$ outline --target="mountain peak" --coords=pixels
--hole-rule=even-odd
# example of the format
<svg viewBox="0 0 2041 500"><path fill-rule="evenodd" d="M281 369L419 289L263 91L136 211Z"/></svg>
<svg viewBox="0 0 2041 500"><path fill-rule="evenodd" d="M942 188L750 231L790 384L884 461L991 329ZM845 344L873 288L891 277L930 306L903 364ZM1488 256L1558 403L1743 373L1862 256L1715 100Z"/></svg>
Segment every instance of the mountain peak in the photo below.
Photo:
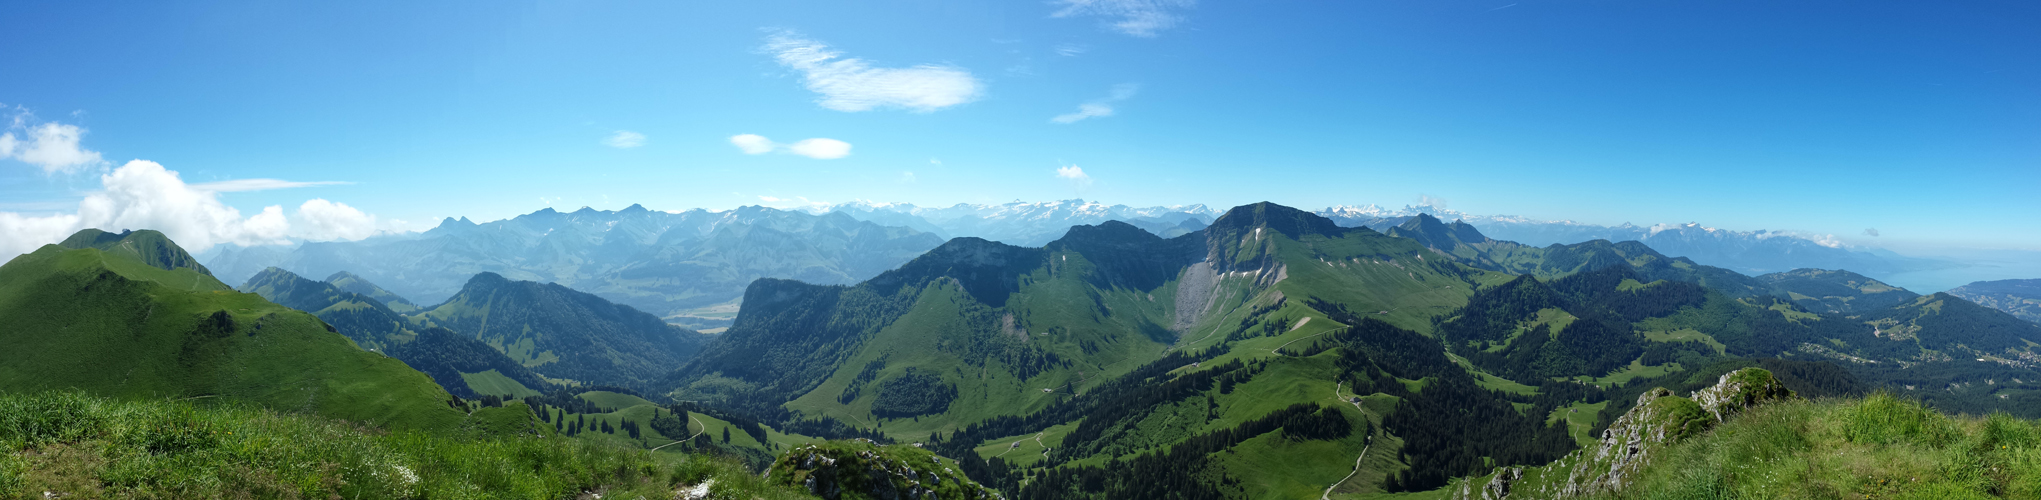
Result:
<svg viewBox="0 0 2041 500"><path fill-rule="evenodd" d="M109 253L125 255L139 259L147 265L167 270L190 269L207 276L212 276L211 272L195 258L162 233L154 230L125 230L117 234L94 228L89 228L80 231L62 241L59 246L74 249L94 248Z"/></svg>
<svg viewBox="0 0 2041 500"><path fill-rule="evenodd" d="M1264 227L1284 234L1294 239L1307 234L1332 235L1342 234L1346 230L1338 226L1331 220L1313 213L1265 201L1252 204L1239 206L1229 210L1212 223L1211 228L1226 227L1237 229L1247 229Z"/></svg>
<svg viewBox="0 0 2041 500"><path fill-rule="evenodd" d="M648 212L650 211L640 204L635 203L618 212L619 213L637 213Z"/></svg>

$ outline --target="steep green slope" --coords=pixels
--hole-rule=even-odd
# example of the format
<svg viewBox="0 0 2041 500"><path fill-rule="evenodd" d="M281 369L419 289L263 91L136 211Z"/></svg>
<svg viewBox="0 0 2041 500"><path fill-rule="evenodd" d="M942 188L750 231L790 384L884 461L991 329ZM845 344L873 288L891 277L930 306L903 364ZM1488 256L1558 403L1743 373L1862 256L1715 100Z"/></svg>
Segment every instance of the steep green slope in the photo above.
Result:
<svg viewBox="0 0 2041 500"><path fill-rule="evenodd" d="M635 387L660 376L694 356L711 337L666 323L652 315L559 285L509 280L491 272L475 275L461 292L446 302L410 316L421 327L443 327L480 340L535 372L558 381L589 384L609 384Z"/></svg>
<svg viewBox="0 0 2041 500"><path fill-rule="evenodd" d="M1762 275L1756 278L1771 286L1776 294L1787 297L1807 311L1837 313L1866 312L1898 305L1916 299L1918 294L1848 271L1812 269L1798 269L1792 271Z"/></svg>
<svg viewBox="0 0 2041 500"><path fill-rule="evenodd" d="M363 348L385 353L430 376L451 394L472 399L484 394L497 395L528 393L548 390L552 384L502 353L475 338L435 327L418 327L377 300L359 293L342 291L333 283L312 281L277 268L270 268L253 277L239 290L256 294L284 306L312 313ZM491 372L481 388L476 386L474 376Z"/></svg>
<svg viewBox="0 0 2041 500"><path fill-rule="evenodd" d="M0 342L10 347L0 352L0 389L22 392L75 387L97 394L131 398L220 397L250 401L281 410L301 411L395 428L444 429L458 425L464 415L446 406L449 396L422 374L389 357L361 350L313 316L270 303L253 294L236 293L190 267L158 268L126 252L50 245L0 266L0 325ZM135 232L135 240L99 241L120 248L175 248L152 232ZM193 291L191 284L211 283Z"/></svg>
<svg viewBox="0 0 2041 500"><path fill-rule="evenodd" d="M401 314L409 313L421 309L416 304L365 279L350 272L341 271L327 277L324 281L343 291L357 293L379 301L391 310Z"/></svg>
<svg viewBox="0 0 2041 500"><path fill-rule="evenodd" d="M2029 279L2025 280L2006 280L1974 282L1948 291L1949 294L1989 307L2001 310L2027 321L2041 323L2041 279Z"/></svg>

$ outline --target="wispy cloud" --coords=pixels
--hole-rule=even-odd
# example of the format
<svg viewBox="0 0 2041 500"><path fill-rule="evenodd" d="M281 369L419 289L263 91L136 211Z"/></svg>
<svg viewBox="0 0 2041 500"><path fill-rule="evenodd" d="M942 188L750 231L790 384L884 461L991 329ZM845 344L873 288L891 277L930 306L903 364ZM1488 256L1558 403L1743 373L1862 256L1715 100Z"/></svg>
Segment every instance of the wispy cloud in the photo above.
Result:
<svg viewBox="0 0 2041 500"><path fill-rule="evenodd" d="M1055 123L1067 124L1095 117L1104 117L1114 115L1114 110L1111 106L1101 103L1087 103L1079 105L1078 111L1056 116L1050 120Z"/></svg>
<svg viewBox="0 0 2041 500"><path fill-rule="evenodd" d="M861 59L845 57L825 44L804 37L797 32L782 30L770 34L764 47L781 65L803 73L807 89L821 95L817 102L826 109L853 112L884 108L902 108L917 112L928 112L973 101L982 95L984 85L965 69L949 65L924 64L903 68L878 68Z"/></svg>
<svg viewBox="0 0 2041 500"><path fill-rule="evenodd" d="M1140 90L1138 85L1129 83L1117 85L1113 87L1108 97L1080 104L1077 111L1053 117L1052 122L1062 124L1069 124L1091 118L1112 116L1115 112L1112 104L1132 97Z"/></svg>
<svg viewBox="0 0 2041 500"><path fill-rule="evenodd" d="M1054 51L1061 56L1070 57L1074 57L1082 54L1088 51L1088 47L1083 45L1077 44L1066 43L1055 46Z"/></svg>
<svg viewBox="0 0 2041 500"><path fill-rule="evenodd" d="M643 146L647 138L645 135L637 132L625 130L618 130L602 140L602 143L610 147L622 149L634 148Z"/></svg>
<svg viewBox="0 0 2041 500"><path fill-rule="evenodd" d="M824 138L803 139L785 148L790 153L817 159L838 159L849 155L852 146L848 143L839 140Z"/></svg>
<svg viewBox="0 0 2041 500"><path fill-rule="evenodd" d="M344 185L353 183L342 181L290 181L278 179L257 178L259 179L243 179L190 184L193 190L216 192L241 192L308 187L330 185Z"/></svg>
<svg viewBox="0 0 2041 500"><path fill-rule="evenodd" d="M1062 7L1050 15L1059 18L1082 16L1091 16L1107 18L1106 27L1111 30L1128 35L1142 37L1154 37L1160 32L1176 26L1185 19L1177 12L1195 6L1195 0L1055 0L1051 3Z"/></svg>
<svg viewBox="0 0 2041 500"><path fill-rule="evenodd" d="M765 137L753 134L739 134L729 138L729 142L739 148L743 153L753 155L762 154L770 152L774 149L774 144Z"/></svg>
<svg viewBox="0 0 2041 500"><path fill-rule="evenodd" d="M1875 228L1866 228L1863 233L1864 235L1872 237L1880 237L1880 231Z"/></svg>
<svg viewBox="0 0 2041 500"><path fill-rule="evenodd" d="M1064 179L1068 181L1074 189L1081 190L1087 189L1093 182L1092 178L1080 167L1075 165L1067 165L1057 169L1055 175L1058 178Z"/></svg>
<svg viewBox="0 0 2041 500"><path fill-rule="evenodd" d="M790 144L778 144L765 137L754 134L742 134L729 137L729 142L746 154L755 155L777 151L817 159L838 159L849 155L852 148L851 143L829 138L809 138Z"/></svg>
<svg viewBox="0 0 2041 500"><path fill-rule="evenodd" d="M915 173L911 171L903 171L897 180L898 183L909 184L917 182L917 178Z"/></svg>
<svg viewBox="0 0 2041 500"><path fill-rule="evenodd" d="M1496 11L1513 7L1518 5L1517 3L1509 4L1489 9L1490 12Z"/></svg>

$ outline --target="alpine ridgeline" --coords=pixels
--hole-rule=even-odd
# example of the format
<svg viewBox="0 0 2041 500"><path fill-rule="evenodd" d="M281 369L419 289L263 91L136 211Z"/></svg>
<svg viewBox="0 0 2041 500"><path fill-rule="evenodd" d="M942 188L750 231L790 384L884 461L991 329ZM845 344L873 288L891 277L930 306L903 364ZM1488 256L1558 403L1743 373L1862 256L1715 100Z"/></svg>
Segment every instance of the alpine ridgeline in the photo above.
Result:
<svg viewBox="0 0 2041 500"><path fill-rule="evenodd" d="M942 243L939 237L910 229L861 222L841 214L815 215L756 206L712 213L702 209L670 214L636 205L617 211L583 209L568 213L547 209L509 219L480 224L452 217L424 233L379 236L352 242L310 242L295 248L268 246L217 249L206 260L227 279L241 279L273 266L310 277L348 271L422 304L438 303L460 292L471 276L488 271L511 279L557 283L678 322L706 328L726 325L748 283L764 276L830 284L853 283L892 268ZM330 279L345 288L344 276Z"/></svg>
<svg viewBox="0 0 2041 500"><path fill-rule="evenodd" d="M278 410L300 411L394 428L450 429L459 425L465 416L447 405L451 398L427 377L384 355L363 351L317 318L229 288L159 232L145 230L112 234L89 228L56 245L48 245L0 266L0 338L10 348L0 351L0 391L17 392L71 389L124 398L170 398L221 397L252 402Z"/></svg>
<svg viewBox="0 0 2041 500"><path fill-rule="evenodd" d="M606 384L636 388L694 357L712 337L667 323L653 315L557 284L510 280L492 272L475 275L460 292L444 303L411 315L413 321L423 327L441 327L476 338L546 378L574 384Z"/></svg>
<svg viewBox="0 0 2041 500"><path fill-rule="evenodd" d="M545 392L552 384L501 352L473 337L436 327L420 327L370 295L344 290L334 281L312 281L277 268L270 268L253 277L238 289L243 292L254 293L280 305L312 313L362 348L387 354L428 375L448 392L463 398L476 399L485 394L492 395ZM372 284L346 273L339 273L335 278L347 280L354 289L381 290Z"/></svg>
<svg viewBox="0 0 2041 500"><path fill-rule="evenodd" d="M1900 272L1947 267L1947 262L1903 256L1879 249L1849 249L1826 236L1776 231L1736 231L1707 227L1694 223L1639 226L1626 223L1613 227L1562 220L1554 221L1507 215L1474 215L1429 205L1409 206L1394 210L1372 205L1331 207L1315 212L1344 226L1372 228L1383 231L1421 216L1455 219L1495 238L1536 246L1582 243L1595 240L1638 241L1667 255L1687 257L1696 261L1749 274L1780 272L1803 268L1846 269L1882 276Z"/></svg>

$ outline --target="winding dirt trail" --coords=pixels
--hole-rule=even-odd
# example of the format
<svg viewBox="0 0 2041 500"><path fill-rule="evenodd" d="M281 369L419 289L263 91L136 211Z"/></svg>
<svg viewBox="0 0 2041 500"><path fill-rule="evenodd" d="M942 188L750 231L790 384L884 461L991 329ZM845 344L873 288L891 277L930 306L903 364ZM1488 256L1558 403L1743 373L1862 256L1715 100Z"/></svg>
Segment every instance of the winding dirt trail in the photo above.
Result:
<svg viewBox="0 0 2041 500"><path fill-rule="evenodd" d="M656 451L662 448L683 442L692 440L706 432L706 425L699 422L691 412L689 416L689 421L702 429L685 439L675 441L653 448L649 451Z"/></svg>
<svg viewBox="0 0 2041 500"><path fill-rule="evenodd" d="M1352 472L1347 476L1329 486L1321 496L1321 500L1329 500L1329 494L1335 489L1346 481L1357 475L1366 454L1372 446L1371 442L1363 447L1364 448L1356 459ZM1348 402L1365 416L1366 411L1357 400L1359 395L1349 398L1340 394L1343 384L1343 380L1335 384L1334 399L1344 402Z"/></svg>

